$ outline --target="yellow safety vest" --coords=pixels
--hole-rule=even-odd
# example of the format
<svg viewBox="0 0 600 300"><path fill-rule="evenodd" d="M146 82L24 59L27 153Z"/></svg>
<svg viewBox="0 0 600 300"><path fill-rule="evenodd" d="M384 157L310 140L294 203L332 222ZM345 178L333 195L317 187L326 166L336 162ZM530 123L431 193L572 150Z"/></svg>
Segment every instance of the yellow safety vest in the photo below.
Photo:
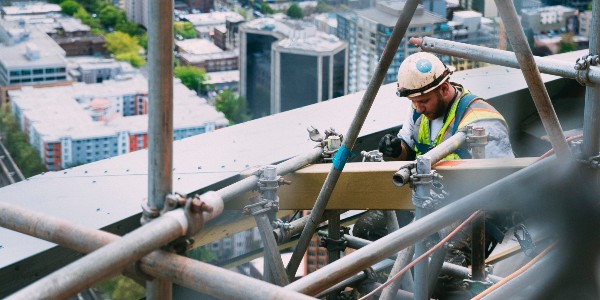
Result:
<svg viewBox="0 0 600 300"><path fill-rule="evenodd" d="M480 98L470 93L469 91L458 84L454 84L457 89L461 92L460 96L453 103L442 127L432 143L430 142L429 125L429 121L426 116L420 115L416 118L415 127L419 128L416 138L413 135L414 143L414 149L417 156L422 155L452 136L460 128L477 121L489 119L494 119L502 121L504 125L508 127L506 122L502 115L492 106ZM470 158L468 151L456 151L462 154L453 153L445 157L443 160L449 160L465 158ZM459 115L459 122L456 122L457 110Z"/></svg>

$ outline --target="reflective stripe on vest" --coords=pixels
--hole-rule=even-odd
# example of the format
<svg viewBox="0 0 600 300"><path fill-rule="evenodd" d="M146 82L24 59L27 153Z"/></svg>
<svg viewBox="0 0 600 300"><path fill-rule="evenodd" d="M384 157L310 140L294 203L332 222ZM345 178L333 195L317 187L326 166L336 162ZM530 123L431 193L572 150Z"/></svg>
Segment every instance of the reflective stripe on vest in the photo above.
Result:
<svg viewBox="0 0 600 300"><path fill-rule="evenodd" d="M456 86L462 91L459 98L455 100L441 129L431 145L429 130L429 121L427 117L421 115L415 124L419 129L414 144L414 149L418 157L438 145L443 141L452 136L452 132L456 132L455 128L455 119L460 100L467 101L471 99L462 99L470 93L471 98L475 97L475 100L470 103L467 110L464 114L459 122L458 127L460 128L477 121L489 119L494 119L502 121L506 127L506 122L501 114L485 101L473 95L466 89L459 85ZM464 154L451 153L442 160L458 159L462 158L469 158L468 151L456 151Z"/></svg>

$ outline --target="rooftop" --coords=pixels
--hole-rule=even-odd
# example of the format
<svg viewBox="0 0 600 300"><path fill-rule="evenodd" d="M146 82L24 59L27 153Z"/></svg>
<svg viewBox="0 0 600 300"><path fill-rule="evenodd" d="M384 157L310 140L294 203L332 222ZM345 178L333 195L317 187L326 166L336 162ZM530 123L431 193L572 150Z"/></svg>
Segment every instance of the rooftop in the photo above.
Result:
<svg viewBox="0 0 600 300"><path fill-rule="evenodd" d="M238 21L242 21L245 19L241 15L235 12L210 12L212 13L190 14L181 15L180 19L182 20L191 22L195 26L204 26L220 24L225 24L226 20L234 21L234 22Z"/></svg>
<svg viewBox="0 0 600 300"><path fill-rule="evenodd" d="M33 26L20 27L16 22L7 22L0 20L0 24L11 37L17 38L21 42L11 45L4 44L0 46L0 61L7 69L18 68L30 68L61 65L66 65L65 52L56 42L45 33ZM27 52L27 45L35 44L39 50L39 59L31 60L25 55Z"/></svg>
<svg viewBox="0 0 600 300"><path fill-rule="evenodd" d="M231 82L235 82L239 81L240 77L240 71L238 70L233 70L231 71L213 72L207 73L208 77L207 83L211 84L222 83Z"/></svg>
<svg viewBox="0 0 600 300"><path fill-rule="evenodd" d="M377 6L361 10L356 10L356 14L360 17L375 23L382 24L388 27L394 27L404 7L405 1L396 1L386 0L384 1L377 2ZM413 17L409 23L413 25L428 24L441 23L447 21L444 17L425 10L422 5L419 5Z"/></svg>
<svg viewBox="0 0 600 300"><path fill-rule="evenodd" d="M54 12L61 12L61 8L59 5L40 2L35 3L28 3L24 5L23 4L12 6L5 6L0 8L3 14L8 15L23 15L38 14L42 14Z"/></svg>
<svg viewBox="0 0 600 300"><path fill-rule="evenodd" d="M314 28L308 28L301 30L292 30L290 37L284 39L276 43L276 47L291 50L295 50L319 52L330 52L338 49L346 44L345 42L336 37L336 36L318 31Z"/></svg>
<svg viewBox="0 0 600 300"><path fill-rule="evenodd" d="M185 53L197 55L220 53L225 52L217 46L212 42L206 39L184 39L186 40L176 41L175 44L177 48L179 48L181 53Z"/></svg>
<svg viewBox="0 0 600 300"><path fill-rule="evenodd" d="M107 122L93 122L86 108L87 104L79 104L76 99L103 99L121 97L128 95L147 94L147 81L141 74L121 80L107 80L99 84L92 84L76 83L71 86L43 88L23 88L19 90L9 92L10 97L21 109L25 111L28 119L42 136L45 141L57 141L62 137L70 136L75 139L114 135L119 132L125 131L142 133L147 131L148 121L148 115L117 117ZM174 81L174 128L185 128L197 126L208 122L227 123L222 114L216 111L212 106L208 105L205 99L201 98L181 84L178 79Z"/></svg>

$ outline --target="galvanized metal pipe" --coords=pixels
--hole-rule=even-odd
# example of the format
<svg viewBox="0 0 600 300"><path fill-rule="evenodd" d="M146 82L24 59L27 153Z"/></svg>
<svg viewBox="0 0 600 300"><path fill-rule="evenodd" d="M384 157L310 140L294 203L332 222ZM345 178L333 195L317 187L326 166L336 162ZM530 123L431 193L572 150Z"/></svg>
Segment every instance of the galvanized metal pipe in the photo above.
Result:
<svg viewBox="0 0 600 300"><path fill-rule="evenodd" d="M456 266L449 263L445 263L445 258L448 250L444 247L440 247L431 255L430 264L430 271L428 275L428 294L430 299L435 289L440 274L446 265ZM460 224L457 222L439 231L439 234L442 239L446 237ZM460 278L469 278L468 275L470 270L468 268L464 268L467 274L466 276Z"/></svg>
<svg viewBox="0 0 600 300"><path fill-rule="evenodd" d="M148 69L149 73L148 88L148 111L149 115L148 134L148 206L152 209L156 209L160 211L163 207L166 196L173 192L172 186L173 178L172 172L173 168L173 5L173 1L147 1L148 7L148 19L154 21L148 22ZM172 286L168 283L155 279L146 283L146 299L151 300L168 300L172 298Z"/></svg>
<svg viewBox="0 0 600 300"><path fill-rule="evenodd" d="M390 280L404 268L409 264L413 257L415 253L415 249L412 245L399 252L392 268L388 277L388 280ZM410 279L412 283L412 278L410 272L406 272L401 279L395 281L387 287L382 290L381 294L380 299L394 299L398 292L398 291L402 286L405 279L404 278ZM414 285L412 285L410 290L404 288L404 290L409 291L414 291Z"/></svg>
<svg viewBox="0 0 600 300"><path fill-rule="evenodd" d="M215 297L227 299L313 299L305 295L282 288L233 272L208 264L161 250L155 250L140 260L139 267L144 273L157 278L165 279L199 292L205 293ZM37 237L83 253L88 253L112 242L118 241L121 237L117 235L102 231L83 227L68 221L44 214L27 210L11 204L0 202L0 226L25 234Z"/></svg>
<svg viewBox="0 0 600 300"><path fill-rule="evenodd" d="M522 191L513 188L515 184L519 184L523 182L529 182L529 188L537 188L545 183L546 174L552 170L564 168L557 159L549 158L514 173L426 216L374 242L369 245L290 284L286 288L310 295L315 295L328 287L381 260L392 255L400 249L403 249L442 229L458 219L464 218L475 211L481 209L492 210L518 206L522 204L514 199L522 200Z"/></svg>
<svg viewBox="0 0 600 300"><path fill-rule="evenodd" d="M469 278L470 274L470 270L468 268L449 263L443 262L442 273L445 274L449 274L456 277L461 278ZM372 242L368 240L363 239L350 235L344 235L345 240L348 241L348 247L356 249L359 249L371 244ZM488 275L488 279L494 283L503 279L497 276L492 275ZM391 259L396 259L398 255L394 254L389 257ZM446 229L442 229L447 231L446 235L450 232ZM437 275L435 278L437 279Z"/></svg>
<svg viewBox="0 0 600 300"><path fill-rule="evenodd" d="M282 175L287 174L307 165L318 161L321 157L323 150L322 148L314 148L307 152L289 159L277 165L277 175ZM256 188L259 177L255 175L252 175L248 177L221 189L216 191L225 203L234 199L240 194L251 191Z"/></svg>
<svg viewBox="0 0 600 300"><path fill-rule="evenodd" d="M329 288L314 297L320 299L326 296L335 295L334 293L345 288L346 287L355 285L360 282L368 278L367 272L358 272L352 276ZM372 266L372 270L375 272L379 272L388 268L393 265L393 260L386 259Z"/></svg>
<svg viewBox="0 0 600 300"><path fill-rule="evenodd" d="M494 0L506 29L509 40L513 48L523 74L528 86L535 105L540 116L543 125L549 137L549 139L558 157L564 159L570 156L570 150L565 140L564 134L551 102L550 98L543 82L522 28L520 24L520 20L516 12L513 1Z"/></svg>
<svg viewBox="0 0 600 300"><path fill-rule="evenodd" d="M425 199L430 198L433 182L433 177L422 177L416 184L413 194L412 201L415 206L415 219L418 220L426 216L429 212L429 210L425 208ZM429 265L428 259L425 259L415 265L414 270L414 281L415 285L414 292L414 300L423 300L428 299L428 290L427 281ZM426 154L417 157L416 171L417 175L430 175L432 162L431 158ZM415 244L414 259L421 257L428 250L424 239Z"/></svg>
<svg viewBox="0 0 600 300"><path fill-rule="evenodd" d="M586 90L585 99L584 119L583 130L584 139L583 140L583 153L586 159L587 158L598 155L600 151L600 82L587 86ZM589 49L590 55L600 55L600 39L597 33L600 28L600 4L598 1L594 1L592 8L592 20L590 26L592 32L589 36ZM588 71L588 77L591 72L593 68Z"/></svg>
<svg viewBox="0 0 600 300"><path fill-rule="evenodd" d="M278 243L281 244L290 241L293 236L300 234L311 216L305 216L286 224L286 229L278 228L274 229L273 233ZM322 218L319 222L320 223L326 220L336 214L340 215L340 211L325 211Z"/></svg>
<svg viewBox="0 0 600 300"><path fill-rule="evenodd" d="M463 131L458 131L451 137L444 141L440 144L429 151L425 155L430 157L432 165L440 161L449 154L453 153L463 145L466 140L466 135Z"/></svg>
<svg viewBox="0 0 600 300"><path fill-rule="evenodd" d="M484 62L492 64L515 68L521 68L514 52L473 45L447 40L429 37L422 38L411 38L410 43L419 47L424 51L445 55ZM535 63L538 67L540 72L572 79L576 79L578 72L574 68L575 62L568 62L547 58L534 56ZM600 67L591 67L588 74L589 80L593 83L600 84ZM592 37L590 35L590 46Z"/></svg>
<svg viewBox="0 0 600 300"><path fill-rule="evenodd" d="M154 250L186 234L188 224L183 209L179 209L167 213L162 216L126 235L121 239L114 241L76 261L52 273L12 295L7 299L64 299L76 294L95 283L113 276L132 263ZM29 223L35 227L35 223Z"/></svg>
<svg viewBox="0 0 600 300"><path fill-rule="evenodd" d="M485 217L485 213L483 210L477 218L472 222L471 233L471 257L472 279L478 281L484 281L486 276L485 271ZM469 137L474 139L469 145L470 146L473 159L485 159L485 147L488 142L485 128L480 126L468 126Z"/></svg>
<svg viewBox="0 0 600 300"><path fill-rule="evenodd" d="M383 52L374 74L356 112L353 120L345 136L342 147L338 152L334 160L334 164L328 174L311 212L309 221L301 234L298 244L291 258L287 268L287 273L289 278L293 278L298 268L308 246L311 238L316 229L335 186L341 174L344 165L363 125L377 93L385 77L396 52L413 16L419 2L418 0L407 0L400 15Z"/></svg>
<svg viewBox="0 0 600 300"><path fill-rule="evenodd" d="M262 206L254 206L249 209L254 216L264 245L264 272L267 283L272 280L278 285L283 286L289 283L285 270L282 259L277 247L277 243L273 234L273 230L267 212L257 212L265 208ZM253 205L263 200L273 202L278 201L276 193L277 185L277 170L276 166L270 165L264 168L258 182L264 182L265 186L260 187L261 193L261 197L254 197L250 199Z"/></svg>
<svg viewBox="0 0 600 300"><path fill-rule="evenodd" d="M329 243L341 240L342 233L341 232L340 216L339 213L331 216L327 218L328 222L327 226L328 232L328 243ZM334 262L340 258L340 249L331 249L331 245L327 244L328 252L328 263ZM338 298L336 294L332 294L327 296L327 300L337 300Z"/></svg>

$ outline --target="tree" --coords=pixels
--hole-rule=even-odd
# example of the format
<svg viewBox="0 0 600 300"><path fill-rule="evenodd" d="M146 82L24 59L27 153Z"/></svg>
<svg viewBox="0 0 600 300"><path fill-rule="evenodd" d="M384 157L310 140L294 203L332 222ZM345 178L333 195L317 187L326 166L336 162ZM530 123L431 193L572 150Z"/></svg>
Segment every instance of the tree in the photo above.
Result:
<svg viewBox="0 0 600 300"><path fill-rule="evenodd" d="M264 14L273 14L274 11L273 10L266 2L262 2L260 5L260 11Z"/></svg>
<svg viewBox="0 0 600 300"><path fill-rule="evenodd" d="M119 22L123 19L124 16L122 15L121 11L112 5L107 5L99 12L98 16L100 20L101 23L103 24L105 28L114 28L117 24Z"/></svg>
<svg viewBox="0 0 600 300"><path fill-rule="evenodd" d="M303 17L302 9L296 4L294 2L288 9L286 13L290 18L295 19L302 19Z"/></svg>
<svg viewBox="0 0 600 300"><path fill-rule="evenodd" d="M231 125L245 122L251 119L247 112L246 101L241 97L236 96L231 90L225 90L217 95L215 102L215 107L218 111L222 112L229 121Z"/></svg>
<svg viewBox="0 0 600 300"><path fill-rule="evenodd" d="M205 70L191 66L179 66L174 68L174 76L180 79L183 84L190 89L195 91L200 94L205 94L208 88L205 82L207 80L207 76Z"/></svg>
<svg viewBox="0 0 600 300"><path fill-rule="evenodd" d="M80 8L83 8L77 2L70 0L69 0L61 3L60 5L62 13L63 13L67 15L72 16L80 10Z"/></svg>
<svg viewBox="0 0 600 300"><path fill-rule="evenodd" d="M108 51L114 54L132 52L139 52L140 47L136 38L122 32L114 32L106 35L104 40L106 41L105 46Z"/></svg>
<svg viewBox="0 0 600 300"><path fill-rule="evenodd" d="M140 51L142 51L142 49L138 42L138 39L127 34L122 32L116 31L105 36L105 46L108 51L114 55L115 59L122 61L128 61L135 67L141 66L145 64L144 58L140 55Z"/></svg>
<svg viewBox="0 0 600 300"><path fill-rule="evenodd" d="M192 23L190 22L174 22L174 32L176 36L180 36L184 39L192 39L197 37L195 29Z"/></svg>
<svg viewBox="0 0 600 300"><path fill-rule="evenodd" d="M93 18L83 7L80 7L80 8L73 16L79 19L85 24L91 27L92 31L99 30L102 28L100 24L97 19Z"/></svg>
<svg viewBox="0 0 600 300"><path fill-rule="evenodd" d="M115 59L119 61L125 61L129 62L132 66L138 68L146 64L146 62L144 58L138 53L140 52L128 52L124 53L120 53L115 55Z"/></svg>
<svg viewBox="0 0 600 300"><path fill-rule="evenodd" d="M334 9L332 7L325 2L321 0L319 0L316 7L316 12L319 13L325 13L330 12Z"/></svg>
<svg viewBox="0 0 600 300"><path fill-rule="evenodd" d="M572 33L566 33L561 36L561 40L559 43L559 53L571 52L572 51L576 50L577 46L574 40L573 41L574 34Z"/></svg>
<svg viewBox="0 0 600 300"><path fill-rule="evenodd" d="M44 166L38 153L27 141L27 136L19 130L17 122L13 115L10 112L10 105L5 103L0 111L0 130L4 144L25 177L30 177L39 174L45 170Z"/></svg>

